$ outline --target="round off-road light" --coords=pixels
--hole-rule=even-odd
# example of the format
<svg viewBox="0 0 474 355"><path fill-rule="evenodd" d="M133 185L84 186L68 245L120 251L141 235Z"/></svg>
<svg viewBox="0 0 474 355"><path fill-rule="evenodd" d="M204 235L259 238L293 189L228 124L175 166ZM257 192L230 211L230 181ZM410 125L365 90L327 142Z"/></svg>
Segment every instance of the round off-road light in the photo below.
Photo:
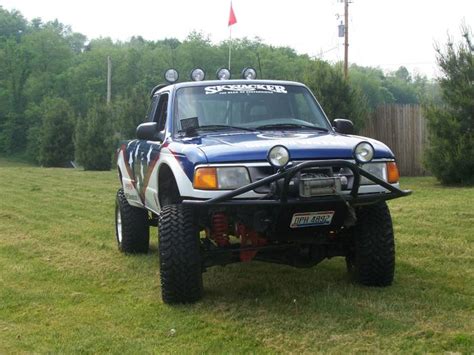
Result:
<svg viewBox="0 0 474 355"><path fill-rule="evenodd" d="M256 79L257 75L257 73L255 69L251 67L246 67L248 68L244 68L244 69L242 72L242 78L248 80L252 80Z"/></svg>
<svg viewBox="0 0 474 355"><path fill-rule="evenodd" d="M290 157L290 156L289 152L287 148L281 145L276 145L270 149L268 153L267 158L271 165L278 168L281 168L285 166L289 163Z"/></svg>
<svg viewBox="0 0 474 355"><path fill-rule="evenodd" d="M205 79L205 73L203 69L199 68L196 68L191 71L191 75L190 75L192 80L195 81L201 81Z"/></svg>
<svg viewBox="0 0 474 355"><path fill-rule="evenodd" d="M357 162L360 163L367 163L371 161L373 159L374 155L374 149L372 145L370 143L366 142L361 142L356 145L356 146L354 150L354 156Z"/></svg>
<svg viewBox="0 0 474 355"><path fill-rule="evenodd" d="M217 72L217 74L216 75L218 80L229 80L231 78L231 74L229 70L230 69L224 68L220 68Z"/></svg>
<svg viewBox="0 0 474 355"><path fill-rule="evenodd" d="M164 77L167 82L170 83L174 83L179 80L179 75L177 71L178 70L172 69L168 69L165 73Z"/></svg>

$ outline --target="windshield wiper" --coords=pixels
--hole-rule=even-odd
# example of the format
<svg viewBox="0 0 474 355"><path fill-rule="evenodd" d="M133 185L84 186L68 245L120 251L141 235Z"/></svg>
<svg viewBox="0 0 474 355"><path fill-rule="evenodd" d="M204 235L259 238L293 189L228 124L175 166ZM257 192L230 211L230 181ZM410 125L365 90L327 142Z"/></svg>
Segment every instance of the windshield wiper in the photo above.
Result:
<svg viewBox="0 0 474 355"><path fill-rule="evenodd" d="M185 129L179 130L178 133L185 136L195 136L197 135L197 131L219 131L231 129L234 130L239 130L255 132L255 129L243 127L228 125L202 125L204 126L192 127Z"/></svg>
<svg viewBox="0 0 474 355"><path fill-rule="evenodd" d="M251 132L255 131L255 129L237 126L227 125L220 125L214 124L216 125L205 125L197 127L196 130L221 130L232 129L236 130L253 131Z"/></svg>
<svg viewBox="0 0 474 355"><path fill-rule="evenodd" d="M327 128L309 125L298 124L290 123L281 123L279 124L270 124L259 126L254 129L259 130L267 130L276 129L310 129L322 131L326 132L330 131Z"/></svg>

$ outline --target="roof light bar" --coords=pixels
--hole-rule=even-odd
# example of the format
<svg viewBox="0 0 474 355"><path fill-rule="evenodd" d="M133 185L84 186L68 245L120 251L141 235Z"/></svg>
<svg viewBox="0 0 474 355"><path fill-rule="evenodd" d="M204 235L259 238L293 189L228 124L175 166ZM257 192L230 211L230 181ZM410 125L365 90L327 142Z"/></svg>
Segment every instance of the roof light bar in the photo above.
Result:
<svg viewBox="0 0 474 355"><path fill-rule="evenodd" d="M190 76L193 81L201 81L205 79L205 73L203 69L199 68L196 68L192 70Z"/></svg>
<svg viewBox="0 0 474 355"><path fill-rule="evenodd" d="M176 69L171 68L165 71L164 77L167 82L171 84L177 82L179 78L179 74Z"/></svg>
<svg viewBox="0 0 474 355"><path fill-rule="evenodd" d="M216 76L218 80L229 80L231 77L231 73L229 69L225 68L221 68L217 71Z"/></svg>
<svg viewBox="0 0 474 355"><path fill-rule="evenodd" d="M247 67L243 69L242 74L242 78L248 80L255 80L257 77L257 73L255 69L251 67Z"/></svg>

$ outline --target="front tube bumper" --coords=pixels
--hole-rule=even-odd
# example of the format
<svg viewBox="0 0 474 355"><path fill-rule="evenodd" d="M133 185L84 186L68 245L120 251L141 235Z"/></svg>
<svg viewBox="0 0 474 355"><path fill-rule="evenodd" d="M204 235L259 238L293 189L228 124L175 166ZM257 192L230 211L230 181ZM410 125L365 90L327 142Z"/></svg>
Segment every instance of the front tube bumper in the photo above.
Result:
<svg viewBox="0 0 474 355"><path fill-rule="evenodd" d="M411 194L411 190L402 190L384 181L362 169L354 163L343 160L326 160L322 161L310 161L297 164L260 180L241 187L223 194L214 198L202 201L192 200L186 200L182 203L191 204L220 205L221 204L247 204L240 200L231 200L240 195L281 179L284 179L283 187L279 195L266 199L248 200L248 203L257 204L292 204L309 203L316 200L327 199L329 196L318 196L309 198L299 199L288 199L289 184L292 178L299 172L304 169L322 167L334 167L347 168L351 170L353 174L353 183L349 194L342 194L330 196L330 199L335 197L344 199L349 203L353 205L364 204L406 196ZM388 190L388 192L375 193L360 195L359 191L361 176Z"/></svg>

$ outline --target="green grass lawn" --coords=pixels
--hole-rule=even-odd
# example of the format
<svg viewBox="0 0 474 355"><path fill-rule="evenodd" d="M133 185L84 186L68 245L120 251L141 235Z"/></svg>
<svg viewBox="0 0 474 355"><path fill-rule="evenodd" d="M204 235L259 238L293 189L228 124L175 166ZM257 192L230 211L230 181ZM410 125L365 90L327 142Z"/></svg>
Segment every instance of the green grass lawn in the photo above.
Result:
<svg viewBox="0 0 474 355"><path fill-rule="evenodd" d="M474 346L474 188L443 188L432 178L406 178L402 180L403 187L415 190L412 196L389 202L394 220L397 246L397 267L394 285L383 289L362 287L351 283L346 275L344 259L340 258L329 260L311 269L300 269L257 262L210 268L204 275L205 295L202 301L193 305L171 307L163 304L160 295L156 229L152 229L152 251L146 256L124 256L117 251L114 233L113 209L118 180L114 172L86 172L78 170L37 168L0 159L0 353L37 352L103 352L126 353L158 352L201 353L257 352L262 353L289 352L454 352L473 353Z"/></svg>

